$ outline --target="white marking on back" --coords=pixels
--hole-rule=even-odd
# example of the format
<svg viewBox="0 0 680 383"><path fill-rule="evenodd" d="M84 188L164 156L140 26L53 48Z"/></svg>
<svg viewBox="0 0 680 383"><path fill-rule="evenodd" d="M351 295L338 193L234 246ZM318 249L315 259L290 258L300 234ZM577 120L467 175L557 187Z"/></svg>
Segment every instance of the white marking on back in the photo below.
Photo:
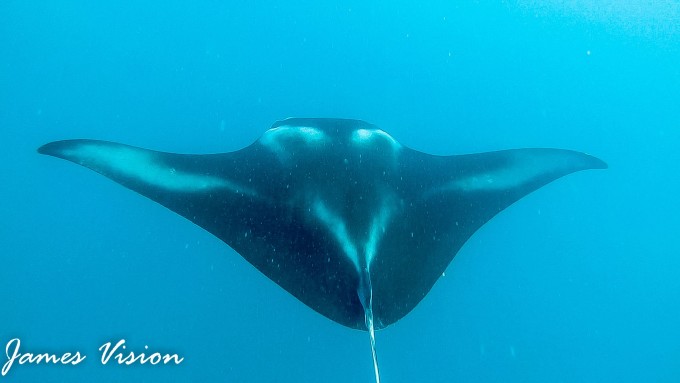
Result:
<svg viewBox="0 0 680 383"><path fill-rule="evenodd" d="M334 236L342 248L346 256L351 260L358 272L360 271L359 261L357 248L352 242L349 236L346 225L341 218L330 211L322 201L316 200L313 205L314 213L317 218L323 222Z"/></svg>
<svg viewBox="0 0 680 383"><path fill-rule="evenodd" d="M284 125L267 130L260 139L260 142L274 152L280 155L286 154L283 140L292 139L297 139L302 141L307 145L315 145L323 142L327 140L326 134L322 131L314 127Z"/></svg>
<svg viewBox="0 0 680 383"><path fill-rule="evenodd" d="M384 201L378 213L374 218L371 225L368 239L366 242L365 246L366 264L368 269L369 269L378 247L379 241L386 230L386 226L391 215L391 210L386 203Z"/></svg>
<svg viewBox="0 0 680 383"><path fill-rule="evenodd" d="M373 218L363 249L363 253L360 253L359 248L350 237L346 224L341 217L329 210L323 201L317 199L313 204L313 213L328 229L333 235L340 245L345 255L353 263L359 274L361 273L361 268L365 266L368 270L377 252L379 242L385 232L388 223L391 216L391 209L386 201L383 202L379 211ZM362 255L365 262L362 263L360 259Z"/></svg>
<svg viewBox="0 0 680 383"><path fill-rule="evenodd" d="M388 143L394 152L396 152L401 149L401 145L390 135L382 130L378 129L359 129L352 132L352 141L356 144L369 144L374 142L377 140L383 140Z"/></svg>

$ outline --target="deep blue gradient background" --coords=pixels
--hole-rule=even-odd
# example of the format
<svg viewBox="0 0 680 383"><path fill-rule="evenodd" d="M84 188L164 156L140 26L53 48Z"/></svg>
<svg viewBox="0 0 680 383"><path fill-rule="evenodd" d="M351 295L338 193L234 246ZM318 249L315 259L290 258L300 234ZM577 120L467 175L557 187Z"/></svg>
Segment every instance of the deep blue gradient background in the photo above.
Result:
<svg viewBox="0 0 680 383"><path fill-rule="evenodd" d="M680 6L675 2L582 1L432 2L254 2L16 1L0 2L0 245L0 348L11 338L21 337L25 351L85 351L89 358L79 366L14 366L4 382L199 382L341 382L374 380L367 334L341 327L313 312L259 273L223 243L173 213L85 169L34 152L47 141L70 138L98 138L166 151L199 153L233 151L251 143L275 121L290 116L359 118L375 123L409 147L440 155L525 147L560 147L590 152L608 161L610 170L582 172L557 181L517 203L487 224L468 242L424 301L402 321L376 334L383 382L677 382L680 378L680 248L677 193L680 134ZM124 337L131 348L178 352L187 359L177 367L124 367L99 364L97 346Z"/></svg>

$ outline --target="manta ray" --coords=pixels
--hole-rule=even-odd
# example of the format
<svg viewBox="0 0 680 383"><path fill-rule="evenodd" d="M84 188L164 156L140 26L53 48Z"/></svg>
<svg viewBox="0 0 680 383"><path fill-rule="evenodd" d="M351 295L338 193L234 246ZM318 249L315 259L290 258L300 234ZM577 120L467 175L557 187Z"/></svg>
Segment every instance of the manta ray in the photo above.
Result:
<svg viewBox="0 0 680 383"><path fill-rule="evenodd" d="M91 169L179 214L222 240L266 276L310 308L335 322L348 327L369 332L376 380L379 376L374 332L400 320L424 298L470 236L499 212L529 193L567 174L586 169L605 169L607 165L596 157L570 150L539 148L506 150L475 154L440 156L423 153L404 146L386 132L367 122L345 119L295 118L277 122L250 146L233 152L201 155L159 152L111 142L81 139L52 142L39 148L37 152L68 160Z"/></svg>

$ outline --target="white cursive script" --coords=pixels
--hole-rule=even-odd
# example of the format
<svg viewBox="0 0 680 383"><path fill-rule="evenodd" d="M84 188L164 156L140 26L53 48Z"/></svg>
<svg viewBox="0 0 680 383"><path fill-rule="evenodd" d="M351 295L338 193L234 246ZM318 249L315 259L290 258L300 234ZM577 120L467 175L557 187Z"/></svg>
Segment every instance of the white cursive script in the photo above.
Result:
<svg viewBox="0 0 680 383"><path fill-rule="evenodd" d="M164 364L174 363L176 365L180 364L184 359L183 357L179 357L178 354L163 354L156 352L146 355L144 352L136 354L131 351L126 351L125 339L121 339L111 348L112 343L108 342L102 345L98 350L102 352L101 361L103 365L107 364L112 357L116 360L119 365L146 364L156 365L162 362ZM148 345L143 348L148 351Z"/></svg>
<svg viewBox="0 0 680 383"><path fill-rule="evenodd" d="M5 362L1 371L2 376L6 375L16 361L19 364L34 364L47 363L68 365L66 364L76 365L82 362L87 357L79 352L72 353L66 352L60 355L59 354L41 353L36 354L30 353L21 353L20 348L21 342L19 338L14 338L9 341L6 346L6 352L7 362Z"/></svg>

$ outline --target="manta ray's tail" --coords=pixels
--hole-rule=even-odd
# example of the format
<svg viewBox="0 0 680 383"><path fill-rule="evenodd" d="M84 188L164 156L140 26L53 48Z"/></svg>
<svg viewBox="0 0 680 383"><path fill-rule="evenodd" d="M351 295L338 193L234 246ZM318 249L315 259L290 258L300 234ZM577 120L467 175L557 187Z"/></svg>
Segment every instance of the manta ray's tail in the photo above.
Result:
<svg viewBox="0 0 680 383"><path fill-rule="evenodd" d="M376 381L376 383L380 383L380 379L376 347L374 326L373 323L373 313L371 309L366 312L366 323L368 330L370 338L370 342L372 353L373 362Z"/></svg>
<svg viewBox="0 0 680 383"><path fill-rule="evenodd" d="M369 334L374 368L376 383L380 383L380 379L376 348L375 333L373 306L373 293L370 276L368 268L364 268L360 280L359 287L357 292L364 310L366 328Z"/></svg>

